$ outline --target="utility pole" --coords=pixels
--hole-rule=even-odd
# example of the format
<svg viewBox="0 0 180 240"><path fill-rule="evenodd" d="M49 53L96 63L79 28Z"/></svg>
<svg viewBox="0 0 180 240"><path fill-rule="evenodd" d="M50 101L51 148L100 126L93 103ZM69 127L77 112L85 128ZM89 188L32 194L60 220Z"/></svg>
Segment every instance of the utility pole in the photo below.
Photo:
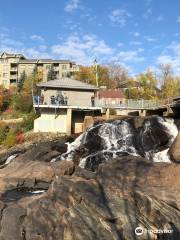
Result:
<svg viewBox="0 0 180 240"><path fill-rule="evenodd" d="M95 68L96 82L96 86L99 87L99 83L98 74L98 69L97 60L95 58L94 62Z"/></svg>

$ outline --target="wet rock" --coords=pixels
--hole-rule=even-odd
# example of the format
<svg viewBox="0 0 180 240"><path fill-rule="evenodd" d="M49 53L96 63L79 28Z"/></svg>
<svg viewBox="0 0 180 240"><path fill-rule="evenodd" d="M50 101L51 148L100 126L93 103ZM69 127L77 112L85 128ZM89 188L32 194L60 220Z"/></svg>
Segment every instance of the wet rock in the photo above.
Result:
<svg viewBox="0 0 180 240"><path fill-rule="evenodd" d="M171 157L172 161L177 162L175 163L180 163L180 133L178 133L178 135L174 141L171 147L170 148L169 153Z"/></svg>

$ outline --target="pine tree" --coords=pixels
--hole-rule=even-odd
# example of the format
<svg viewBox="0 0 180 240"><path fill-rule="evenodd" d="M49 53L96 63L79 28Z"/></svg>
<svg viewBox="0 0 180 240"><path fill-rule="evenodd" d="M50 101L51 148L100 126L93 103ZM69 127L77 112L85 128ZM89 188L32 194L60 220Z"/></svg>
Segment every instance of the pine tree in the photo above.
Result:
<svg viewBox="0 0 180 240"><path fill-rule="evenodd" d="M19 79L19 80L17 88L18 88L18 92L20 92L22 89L25 81L27 77L25 72L24 70Z"/></svg>
<svg viewBox="0 0 180 240"><path fill-rule="evenodd" d="M47 75L47 81L55 80L56 78L56 73L55 73L53 65L51 65Z"/></svg>

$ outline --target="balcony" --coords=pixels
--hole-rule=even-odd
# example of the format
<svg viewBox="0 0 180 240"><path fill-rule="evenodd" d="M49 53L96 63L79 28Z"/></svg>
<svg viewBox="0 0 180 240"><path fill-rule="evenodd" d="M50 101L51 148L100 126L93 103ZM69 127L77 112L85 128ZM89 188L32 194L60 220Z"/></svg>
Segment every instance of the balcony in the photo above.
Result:
<svg viewBox="0 0 180 240"><path fill-rule="evenodd" d="M68 99L67 97L59 96L51 96L50 99L50 105L63 106L67 106L68 104ZM42 96L34 96L33 101L34 104L37 105L46 105L48 104L44 101L44 97Z"/></svg>
<svg viewBox="0 0 180 240"><path fill-rule="evenodd" d="M35 108L42 109L66 109L70 108L73 109L86 111L87 110L102 110L102 107L97 104L95 104L95 100L93 97L88 105L86 104L82 105L81 103L80 105L75 103L74 105L70 104L69 105L68 98L66 97L64 97L60 95L61 96L52 96L48 99L45 100L43 96L34 96L33 99L33 104Z"/></svg>
<svg viewBox="0 0 180 240"><path fill-rule="evenodd" d="M13 74L11 72L10 77L10 79L17 79L18 78L18 74L17 73Z"/></svg>
<svg viewBox="0 0 180 240"><path fill-rule="evenodd" d="M11 67L10 71L13 72L17 72L17 67Z"/></svg>
<svg viewBox="0 0 180 240"><path fill-rule="evenodd" d="M17 79L10 79L10 84L16 84L17 83Z"/></svg>

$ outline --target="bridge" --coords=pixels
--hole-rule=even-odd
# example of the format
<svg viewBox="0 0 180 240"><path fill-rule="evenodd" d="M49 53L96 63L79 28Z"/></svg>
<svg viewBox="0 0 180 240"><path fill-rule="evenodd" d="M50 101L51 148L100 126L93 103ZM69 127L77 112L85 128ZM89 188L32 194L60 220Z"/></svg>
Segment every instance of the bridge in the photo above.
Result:
<svg viewBox="0 0 180 240"><path fill-rule="evenodd" d="M116 110L115 115L136 115L143 116L157 114L163 116L168 116L172 111L176 114L180 115L180 97L163 100L154 101L150 100L138 100L126 99L123 103L115 104L105 104L104 102L94 99L91 105L87 106L83 105L83 102L78 105L68 105L68 101L64 102L55 102L48 104L43 103L37 96L34 100L34 106L35 110L41 113L39 118L34 121L34 131L37 132L41 131L44 132L60 132L68 134L75 133L79 133L84 131L89 124L93 122L93 117L101 116L105 114L106 120L110 119L110 115L112 115L112 109Z"/></svg>
<svg viewBox="0 0 180 240"><path fill-rule="evenodd" d="M163 110L174 109L172 110L180 111L180 96L179 96L171 98L158 100L146 100L142 99L138 100L131 99L127 99L123 102L118 104L107 104L103 101L96 99L95 99L94 103L88 106L82 106L84 105L78 106L68 105L68 102L49 104L45 104L41 103L40 98L34 98L34 107L35 109L39 108L44 109L50 108L48 109L65 109L69 108L79 110L101 110L102 113L108 109L125 110L129 110L134 111L139 110L143 111L144 110L154 111Z"/></svg>

